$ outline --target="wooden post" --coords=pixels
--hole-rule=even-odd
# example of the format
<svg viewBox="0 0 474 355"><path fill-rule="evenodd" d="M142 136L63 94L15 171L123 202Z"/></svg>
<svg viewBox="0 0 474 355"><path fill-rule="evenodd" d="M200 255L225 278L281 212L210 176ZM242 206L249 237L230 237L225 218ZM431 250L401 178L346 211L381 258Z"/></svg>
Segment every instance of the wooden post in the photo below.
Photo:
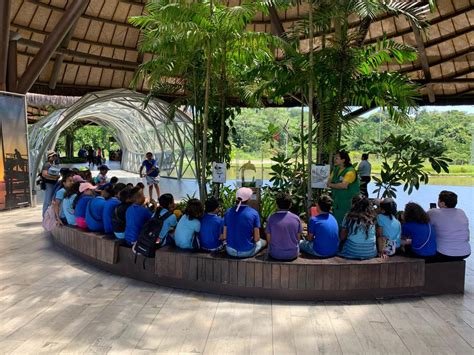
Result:
<svg viewBox="0 0 474 355"><path fill-rule="evenodd" d="M51 58L54 53L78 19L86 9L89 2L89 0L75 0L71 5L64 13L62 17L54 29L47 38L42 46L20 79L18 85L17 92L22 93L27 93L39 76L41 72Z"/></svg>
<svg viewBox="0 0 474 355"><path fill-rule="evenodd" d="M22 37L18 33L14 32L10 32L10 39L8 49L7 75L7 91L14 92L16 91L18 78L17 75L17 48L18 40Z"/></svg>
<svg viewBox="0 0 474 355"><path fill-rule="evenodd" d="M6 91L7 75L8 50L9 46L10 24L11 0L0 0L0 90Z"/></svg>

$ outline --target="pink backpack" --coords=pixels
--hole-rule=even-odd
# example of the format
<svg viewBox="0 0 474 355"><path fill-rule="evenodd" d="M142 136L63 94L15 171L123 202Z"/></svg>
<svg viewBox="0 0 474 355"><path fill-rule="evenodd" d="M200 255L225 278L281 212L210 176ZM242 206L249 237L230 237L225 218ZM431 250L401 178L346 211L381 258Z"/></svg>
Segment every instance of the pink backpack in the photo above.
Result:
<svg viewBox="0 0 474 355"><path fill-rule="evenodd" d="M52 205L50 205L47 209L43 218L42 225L45 230L49 232L56 228L56 217L55 212Z"/></svg>

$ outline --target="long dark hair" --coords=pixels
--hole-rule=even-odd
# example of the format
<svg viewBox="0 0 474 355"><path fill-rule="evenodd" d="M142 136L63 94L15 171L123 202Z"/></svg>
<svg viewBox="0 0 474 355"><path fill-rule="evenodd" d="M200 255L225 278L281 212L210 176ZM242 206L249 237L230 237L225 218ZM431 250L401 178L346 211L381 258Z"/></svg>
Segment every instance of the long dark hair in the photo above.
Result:
<svg viewBox="0 0 474 355"><path fill-rule="evenodd" d="M404 212L403 217L405 223L410 222L421 223L423 224L431 222L429 216L426 212L419 204L412 202L406 204Z"/></svg>
<svg viewBox="0 0 474 355"><path fill-rule="evenodd" d="M79 193L79 187L80 183L79 182L75 182L67 189L65 189L65 191L64 198L68 198L74 195Z"/></svg>
<svg viewBox="0 0 474 355"><path fill-rule="evenodd" d="M345 218L348 223L348 229L350 234L354 233L358 228L363 228L366 234L366 240L368 237L368 231L370 227L375 225L376 215L372 205L368 198L362 195L357 195L353 197L351 210L346 214Z"/></svg>
<svg viewBox="0 0 474 355"><path fill-rule="evenodd" d="M345 168L352 166L351 160L348 152L343 150L336 152L340 157L340 159L344 159L344 167L347 167Z"/></svg>
<svg viewBox="0 0 474 355"><path fill-rule="evenodd" d="M380 204L380 208L383 210L382 214L387 216L391 219L390 220L394 218L397 214L397 205L395 201L393 199L389 198L384 198Z"/></svg>
<svg viewBox="0 0 474 355"><path fill-rule="evenodd" d="M198 219L202 217L204 213L204 209L202 204L200 200L198 199L190 199L187 204L186 208L184 212L188 217L189 220Z"/></svg>

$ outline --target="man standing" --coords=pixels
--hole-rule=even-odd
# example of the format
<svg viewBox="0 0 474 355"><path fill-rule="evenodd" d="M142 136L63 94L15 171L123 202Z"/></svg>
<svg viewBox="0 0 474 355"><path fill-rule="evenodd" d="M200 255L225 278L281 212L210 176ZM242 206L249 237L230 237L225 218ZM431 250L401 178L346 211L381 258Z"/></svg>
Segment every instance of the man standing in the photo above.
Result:
<svg viewBox="0 0 474 355"><path fill-rule="evenodd" d="M367 188L369 183L371 180L371 165L369 161L368 160L369 155L368 153L364 153L363 155L362 153L362 160L359 165L358 168L358 173L360 177L360 190L361 194L362 194L368 198L368 192Z"/></svg>
<svg viewBox="0 0 474 355"><path fill-rule="evenodd" d="M157 195L157 200L160 196L159 179L160 179L159 174L159 169L155 159L153 159L153 154L150 152L146 152L146 160L144 160L141 166L139 171L140 177L146 177L146 182L149 188L149 197L151 201L153 192L153 186L155 187ZM144 166L146 171L144 175L142 173Z"/></svg>

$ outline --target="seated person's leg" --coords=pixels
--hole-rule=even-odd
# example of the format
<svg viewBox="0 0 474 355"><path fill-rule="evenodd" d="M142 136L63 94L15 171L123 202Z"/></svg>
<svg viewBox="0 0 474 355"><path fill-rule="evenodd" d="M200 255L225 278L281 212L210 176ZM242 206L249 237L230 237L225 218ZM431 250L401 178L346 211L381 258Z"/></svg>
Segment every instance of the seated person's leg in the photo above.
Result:
<svg viewBox="0 0 474 355"><path fill-rule="evenodd" d="M255 243L255 246L254 251L252 256L257 254L259 252L264 248L265 248L267 244L266 240L262 239L259 240L259 241Z"/></svg>

